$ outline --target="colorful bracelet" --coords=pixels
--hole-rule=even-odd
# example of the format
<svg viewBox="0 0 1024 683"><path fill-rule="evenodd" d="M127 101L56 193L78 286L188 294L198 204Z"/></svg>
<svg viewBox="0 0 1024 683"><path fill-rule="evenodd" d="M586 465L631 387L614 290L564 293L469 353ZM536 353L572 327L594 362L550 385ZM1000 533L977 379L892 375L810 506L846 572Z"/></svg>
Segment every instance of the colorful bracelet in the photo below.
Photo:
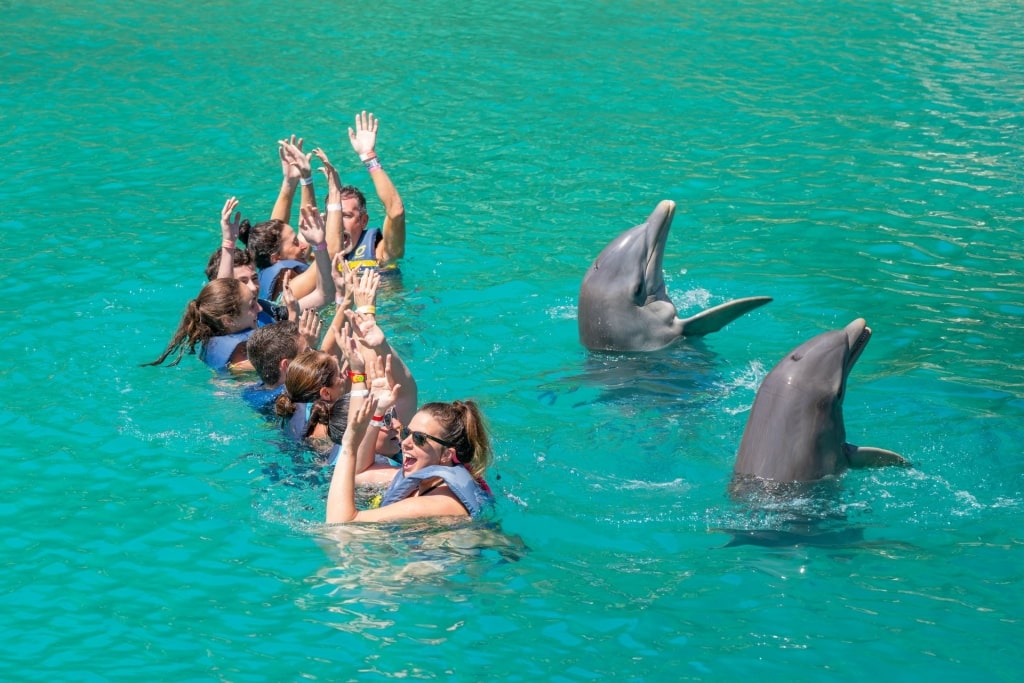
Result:
<svg viewBox="0 0 1024 683"><path fill-rule="evenodd" d="M364 162L367 171L371 172L378 169L381 169L382 167L379 161L376 157L373 157L368 160Z"/></svg>
<svg viewBox="0 0 1024 683"><path fill-rule="evenodd" d="M224 249L230 249L232 250L236 248L235 242L226 240L222 241L221 248Z"/></svg>
<svg viewBox="0 0 1024 683"><path fill-rule="evenodd" d="M301 177L300 180L300 184L304 186L312 185L313 181L313 176L308 176L310 177Z"/></svg>
<svg viewBox="0 0 1024 683"><path fill-rule="evenodd" d="M327 245L326 241L316 245L312 245L313 250L318 252L327 250Z"/></svg>
<svg viewBox="0 0 1024 683"><path fill-rule="evenodd" d="M348 376L353 384L365 383L366 378L364 373L357 373L349 370Z"/></svg>

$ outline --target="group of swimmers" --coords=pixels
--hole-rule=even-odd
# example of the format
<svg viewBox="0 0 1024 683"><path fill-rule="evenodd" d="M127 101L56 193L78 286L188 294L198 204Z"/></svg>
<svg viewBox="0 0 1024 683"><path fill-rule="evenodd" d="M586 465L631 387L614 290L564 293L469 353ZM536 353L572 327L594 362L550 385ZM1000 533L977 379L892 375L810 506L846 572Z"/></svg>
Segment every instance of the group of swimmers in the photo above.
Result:
<svg viewBox="0 0 1024 683"><path fill-rule="evenodd" d="M308 445L322 464L333 467L326 509L326 522L383 521L429 517L476 517L494 502L484 476L491 459L490 438L481 412L475 401L429 402L417 408L418 389L411 371L388 342L375 313L381 278L397 273L397 262L405 252L405 214L402 200L375 152L379 121L363 111L348 130L350 142L369 174L386 213L381 228L370 228L364 193L352 185L341 185L340 176L321 148L303 153L303 140L294 136L277 142L283 179L270 219L253 225L242 219L235 196L226 200L221 213L221 247L210 256L205 273L209 281L188 305L176 332L159 358L145 365L178 364L185 354L195 354L214 371L257 375L259 380L245 387L241 396L259 413L278 421L286 433ZM323 215L316 204L311 162L313 154L320 160L329 190ZM298 235L289 222L297 188L301 194ZM368 487L386 487L377 496L356 496ZM329 324L320 318L332 304L336 309Z"/></svg>

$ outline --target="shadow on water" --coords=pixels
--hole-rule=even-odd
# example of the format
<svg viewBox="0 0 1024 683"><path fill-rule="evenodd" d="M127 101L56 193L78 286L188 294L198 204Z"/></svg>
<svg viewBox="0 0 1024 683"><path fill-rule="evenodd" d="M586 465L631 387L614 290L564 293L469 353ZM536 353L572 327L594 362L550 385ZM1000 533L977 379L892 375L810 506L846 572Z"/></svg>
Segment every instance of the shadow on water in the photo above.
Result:
<svg viewBox="0 0 1024 683"><path fill-rule="evenodd" d="M498 567L519 562L529 550L521 536L505 534L496 520L425 520L398 524L348 524L321 526L314 530L316 540L328 557L330 564L318 575L337 597L352 592L352 596L364 601L368 594L407 598L412 584L420 591L445 593L455 584L473 580Z"/></svg>
<svg viewBox="0 0 1024 683"><path fill-rule="evenodd" d="M700 342L681 342L662 350L642 353L610 352L590 352L578 371L547 376L540 386L540 401L548 406L563 405L573 408L596 404L633 405L642 400L647 406L662 407L683 403L696 406L708 405L714 401L721 383L721 377L717 367L717 355Z"/></svg>
<svg viewBox="0 0 1024 683"><path fill-rule="evenodd" d="M863 535L868 526L850 523L847 513L849 505L844 499L842 477L831 476L814 482L778 482L750 476L734 477L730 485L730 495L738 505L728 520L729 526L712 529L732 536L731 540L718 547L725 548L746 545L783 549L810 547L833 549L879 548L908 549L912 547L899 541L883 540L866 540Z"/></svg>

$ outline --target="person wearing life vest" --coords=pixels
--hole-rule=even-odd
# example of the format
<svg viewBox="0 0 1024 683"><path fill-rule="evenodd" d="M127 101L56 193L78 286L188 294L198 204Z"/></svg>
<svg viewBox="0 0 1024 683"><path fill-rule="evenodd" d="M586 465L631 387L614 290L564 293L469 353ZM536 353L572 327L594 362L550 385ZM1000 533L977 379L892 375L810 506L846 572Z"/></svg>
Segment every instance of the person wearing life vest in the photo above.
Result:
<svg viewBox="0 0 1024 683"><path fill-rule="evenodd" d="M369 173L385 212L383 226L370 228L365 196L359 189L351 185L341 185L339 177L321 149L313 150L323 163L328 182L327 219L328 249L331 254L343 253L345 267L353 270L376 269L383 273L396 270L398 260L404 256L406 236L406 220L404 206L397 190L382 166L375 149L379 120L364 111L355 116L355 128L348 128L350 143Z"/></svg>
<svg viewBox="0 0 1024 683"><path fill-rule="evenodd" d="M493 495L484 477L492 457L488 431L479 407L474 401L433 402L423 405L401 430L402 463L376 509L359 510L355 503L356 472L362 444L376 442L376 432L384 426L384 417L397 400L402 388L388 375L386 359L377 358L374 363L367 363L370 373L353 379L349 402L348 425L343 436L329 489L326 513L326 523L353 522L384 522L429 517L477 517L493 505ZM375 390L373 395L364 386L368 375ZM382 391L378 380L383 376L388 387ZM359 360L351 353L348 360L355 367ZM358 324L351 326L355 335L359 335Z"/></svg>

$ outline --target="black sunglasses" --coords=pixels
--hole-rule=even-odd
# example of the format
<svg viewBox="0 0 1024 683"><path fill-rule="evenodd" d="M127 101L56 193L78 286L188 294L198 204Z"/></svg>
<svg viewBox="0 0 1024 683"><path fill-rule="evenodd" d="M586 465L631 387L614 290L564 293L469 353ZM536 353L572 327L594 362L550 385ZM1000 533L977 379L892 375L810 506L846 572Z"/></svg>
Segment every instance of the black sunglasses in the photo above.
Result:
<svg viewBox="0 0 1024 683"><path fill-rule="evenodd" d="M416 431L412 431L405 427L403 427L400 432L402 441L411 436L415 445L421 448L425 446L428 439L444 446L454 448L455 444L422 432Z"/></svg>
<svg viewBox="0 0 1024 683"><path fill-rule="evenodd" d="M393 421L397 419L397 414L394 406L386 411L381 420L385 429L391 429Z"/></svg>

